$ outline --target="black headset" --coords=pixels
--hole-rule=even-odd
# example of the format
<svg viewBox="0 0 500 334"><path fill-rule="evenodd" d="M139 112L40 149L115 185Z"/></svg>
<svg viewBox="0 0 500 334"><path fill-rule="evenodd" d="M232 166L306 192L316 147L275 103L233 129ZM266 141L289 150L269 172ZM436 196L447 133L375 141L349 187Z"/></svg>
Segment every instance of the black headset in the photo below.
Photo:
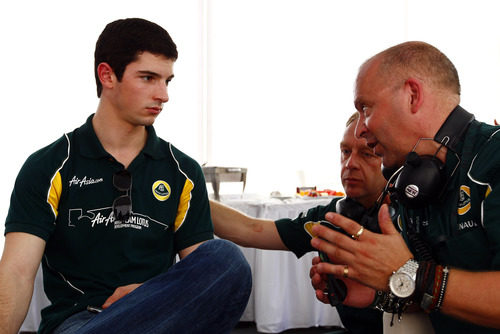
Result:
<svg viewBox="0 0 500 334"><path fill-rule="evenodd" d="M383 168L384 177L388 180L388 189L395 198L405 206L409 208L421 208L439 199L443 193L448 180L444 170L444 164L437 158L437 154L443 146L451 150L456 154L456 149L457 145L467 129L470 123L474 120L474 116L466 111L458 105L450 114L435 136L433 140L441 144L434 155L419 155L413 151L408 154L404 164L396 170L392 169ZM458 161L454 171L459 166L460 160L457 154Z"/></svg>

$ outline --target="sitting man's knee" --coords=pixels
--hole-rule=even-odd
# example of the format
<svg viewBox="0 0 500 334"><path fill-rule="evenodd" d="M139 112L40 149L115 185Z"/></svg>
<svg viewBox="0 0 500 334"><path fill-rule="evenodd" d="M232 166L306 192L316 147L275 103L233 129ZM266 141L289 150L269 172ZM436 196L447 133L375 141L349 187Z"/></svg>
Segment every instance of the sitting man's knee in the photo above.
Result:
<svg viewBox="0 0 500 334"><path fill-rule="evenodd" d="M251 284L251 270L249 265L239 247L233 243L229 241L222 239L214 239L205 242L204 245L214 253L214 260L222 264L226 269L226 273L232 275L239 275L241 280L248 281L248 284Z"/></svg>

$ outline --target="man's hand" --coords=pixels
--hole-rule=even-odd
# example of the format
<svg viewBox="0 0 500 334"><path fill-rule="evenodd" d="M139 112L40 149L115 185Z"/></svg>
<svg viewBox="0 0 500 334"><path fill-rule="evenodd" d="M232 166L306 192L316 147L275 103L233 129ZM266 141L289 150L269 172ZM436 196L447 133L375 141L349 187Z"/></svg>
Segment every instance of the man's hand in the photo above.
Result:
<svg viewBox="0 0 500 334"><path fill-rule="evenodd" d="M125 286L119 287L115 290L113 294L108 298L102 306L103 310L104 309L108 308L112 304L131 292L141 285L142 284L131 284Z"/></svg>
<svg viewBox="0 0 500 334"><path fill-rule="evenodd" d="M346 279L342 278L342 281L347 285L347 294L346 298L342 303L346 305L361 308L368 307L372 302L374 300L375 290L350 279ZM319 256L313 258L312 265L310 272L311 283L315 291L317 299L325 304L329 304L329 300L327 296L327 278L326 274L320 274L317 270L317 266L321 261Z"/></svg>
<svg viewBox="0 0 500 334"><path fill-rule="evenodd" d="M313 233L317 236L311 240L312 246L326 253L333 264L319 262L314 270L319 274L332 274L338 278L343 277L346 264L349 278L374 289L387 291L389 278L391 274L405 263L408 259L413 257L404 240L393 224L390 218L387 205L383 205L379 211L378 218L382 234L371 232L365 228L357 241L352 238L327 227L319 225L313 226ZM328 213L325 218L351 235L359 233L361 226L356 222L338 214Z"/></svg>

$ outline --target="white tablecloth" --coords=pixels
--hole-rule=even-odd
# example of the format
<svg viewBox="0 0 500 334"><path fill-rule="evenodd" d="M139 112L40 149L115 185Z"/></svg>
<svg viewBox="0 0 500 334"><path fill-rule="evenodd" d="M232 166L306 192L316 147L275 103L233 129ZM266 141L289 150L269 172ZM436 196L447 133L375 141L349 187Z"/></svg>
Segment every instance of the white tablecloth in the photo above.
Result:
<svg viewBox="0 0 500 334"><path fill-rule="evenodd" d="M282 251L261 250L241 247L244 254L252 269L253 279L253 287L249 302L241 320L246 321L255 321L258 332L276 333L293 328L304 328L316 326L342 326L341 322L335 309L316 300L309 278L309 274L312 258L317 254L313 252L309 253L298 259L292 252ZM254 217L276 220L282 218L295 218L301 212L315 206L328 204L331 200L323 198L313 199L288 199L284 200L272 199L265 199L233 198L222 197L221 202Z"/></svg>
<svg viewBox="0 0 500 334"><path fill-rule="evenodd" d="M316 300L313 289L310 284L309 271L314 253L308 253L298 260L292 252L260 250L241 247L242 250L252 269L253 279L253 287L249 302L241 320L246 321L255 321L258 331L268 333L277 333L292 328L303 328L315 326L338 326L342 325L336 310L330 306L323 304ZM248 196L222 196L222 202L251 216L276 220L280 218L294 218L301 212L315 206L328 204L331 199L265 199ZM39 270L35 283L35 290L28 314L22 326L20 331L36 331L40 320L40 310L47 305L48 301L43 291L41 270Z"/></svg>

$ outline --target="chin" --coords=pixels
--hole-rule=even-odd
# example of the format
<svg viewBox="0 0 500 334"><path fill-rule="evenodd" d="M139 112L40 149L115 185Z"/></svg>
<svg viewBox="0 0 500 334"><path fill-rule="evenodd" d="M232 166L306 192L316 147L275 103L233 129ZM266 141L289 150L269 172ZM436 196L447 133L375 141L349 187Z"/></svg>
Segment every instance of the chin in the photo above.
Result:
<svg viewBox="0 0 500 334"><path fill-rule="evenodd" d="M153 125L156 119L156 117L148 117L146 118L145 118L139 121L140 124L144 126L149 126Z"/></svg>
<svg viewBox="0 0 500 334"><path fill-rule="evenodd" d="M382 165L387 168L398 168L404 164L406 160L407 156L410 152L411 151L405 151L397 150L399 151L394 151L390 153L386 152L382 158Z"/></svg>
<svg viewBox="0 0 500 334"><path fill-rule="evenodd" d="M354 198L354 199L360 196L361 195L361 191L359 189L351 187L344 187L345 193L347 197Z"/></svg>
<svg viewBox="0 0 500 334"><path fill-rule="evenodd" d="M395 159L391 159L390 157L385 156L382 160L382 167L388 169L396 169L403 165L404 163L404 159L401 163L400 161Z"/></svg>

